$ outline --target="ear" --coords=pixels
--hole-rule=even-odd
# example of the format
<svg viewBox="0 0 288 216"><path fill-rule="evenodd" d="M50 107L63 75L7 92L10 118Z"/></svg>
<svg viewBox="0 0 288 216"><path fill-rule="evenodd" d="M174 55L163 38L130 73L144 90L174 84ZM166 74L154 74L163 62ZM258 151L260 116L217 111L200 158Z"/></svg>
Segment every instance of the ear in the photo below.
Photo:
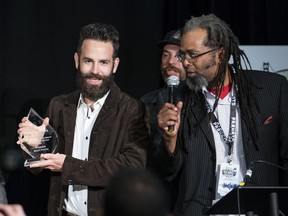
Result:
<svg viewBox="0 0 288 216"><path fill-rule="evenodd" d="M120 60L117 56L114 60L113 73L114 75L116 73L118 66L120 62Z"/></svg>
<svg viewBox="0 0 288 216"><path fill-rule="evenodd" d="M75 52L74 57L74 61L76 69L78 69L79 65L79 57L77 52Z"/></svg>

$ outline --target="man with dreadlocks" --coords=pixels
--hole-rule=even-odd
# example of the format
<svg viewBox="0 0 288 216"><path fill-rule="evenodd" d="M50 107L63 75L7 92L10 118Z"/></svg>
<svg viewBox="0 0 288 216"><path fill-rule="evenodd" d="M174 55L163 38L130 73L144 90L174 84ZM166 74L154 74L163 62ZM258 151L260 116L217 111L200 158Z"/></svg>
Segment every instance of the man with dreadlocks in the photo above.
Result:
<svg viewBox="0 0 288 216"><path fill-rule="evenodd" d="M159 134L155 138L155 148L153 152L153 160L157 170L166 180L179 179L178 185L179 191L174 211L175 216L181 215L194 216L202 215L204 210L229 192L243 180L247 169L254 165L253 172L250 181L250 185L269 186L288 185L288 173L283 172L273 165L288 168L288 82L283 76L267 72L252 71L248 60L244 52L240 49L238 40L226 23L214 15L210 14L192 18L186 22L181 39L181 47L177 56L185 68L187 77L179 86L178 95L179 102L175 105L166 103L168 92L162 90L159 100L161 109L158 115ZM174 126L174 132L167 131L169 124ZM227 63L232 56L232 64Z"/></svg>

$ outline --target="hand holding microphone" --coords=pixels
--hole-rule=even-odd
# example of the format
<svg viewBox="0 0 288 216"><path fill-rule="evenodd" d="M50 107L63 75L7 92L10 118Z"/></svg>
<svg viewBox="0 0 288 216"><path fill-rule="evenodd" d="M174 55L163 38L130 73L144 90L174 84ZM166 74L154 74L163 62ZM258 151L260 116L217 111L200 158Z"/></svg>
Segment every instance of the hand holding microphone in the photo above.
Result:
<svg viewBox="0 0 288 216"><path fill-rule="evenodd" d="M168 98L167 103L164 104L160 110L157 116L158 122L158 126L165 132L163 136L167 150L172 154L174 153L176 147L177 139L178 128L180 124L180 115L183 104L180 100L175 107L174 103L178 102L175 100L176 96L176 88L179 84L179 80L177 76L171 76L173 77L169 77L166 81L168 88Z"/></svg>
<svg viewBox="0 0 288 216"><path fill-rule="evenodd" d="M175 102L176 104L175 95L175 91L177 87L179 84L179 78L177 76L173 75L173 76L168 77L166 81L167 85L169 89L169 91L168 102L172 104L176 105ZM174 131L174 127L175 126L171 125L169 126L168 127L168 131L170 132Z"/></svg>

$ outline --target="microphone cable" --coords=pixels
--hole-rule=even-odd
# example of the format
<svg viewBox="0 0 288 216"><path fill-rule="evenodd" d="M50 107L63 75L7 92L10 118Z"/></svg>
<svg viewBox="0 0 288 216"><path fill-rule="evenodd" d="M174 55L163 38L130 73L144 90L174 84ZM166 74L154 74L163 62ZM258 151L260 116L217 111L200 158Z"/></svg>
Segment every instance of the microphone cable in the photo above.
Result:
<svg viewBox="0 0 288 216"><path fill-rule="evenodd" d="M244 181L240 182L240 186L245 186L247 181L248 182L249 182L252 176L254 167L254 164L259 163L263 163L268 165L273 166L288 172L288 168L283 167L273 163L267 161L261 160L258 160L250 162L250 164L247 170L243 180Z"/></svg>
<svg viewBox="0 0 288 216"><path fill-rule="evenodd" d="M288 172L288 168L283 167L273 163L267 161L261 160L258 160L250 162L249 166L247 170L243 180L240 184L241 187L246 185L246 182L249 182L251 178L253 173L254 165L257 163L261 163L266 164L271 166L276 167L283 170ZM238 190L237 192L237 197L238 215L240 216L241 212L240 203L240 195ZM279 215L284 216L286 215L279 209Z"/></svg>

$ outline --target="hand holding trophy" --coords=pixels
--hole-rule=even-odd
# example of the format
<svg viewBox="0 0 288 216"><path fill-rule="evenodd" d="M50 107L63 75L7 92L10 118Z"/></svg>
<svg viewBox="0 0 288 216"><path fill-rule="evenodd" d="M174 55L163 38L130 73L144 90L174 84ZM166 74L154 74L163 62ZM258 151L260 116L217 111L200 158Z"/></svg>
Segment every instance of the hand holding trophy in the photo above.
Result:
<svg viewBox="0 0 288 216"><path fill-rule="evenodd" d="M32 108L31 108L27 117L28 118L23 118L22 122L19 125L18 133L19 135L17 143L21 146L22 150L26 152L31 158L25 161L24 166L29 166L32 162L36 162L40 160L41 154L46 153L54 153L59 141L58 136L56 132L49 124L48 118L44 119Z"/></svg>

